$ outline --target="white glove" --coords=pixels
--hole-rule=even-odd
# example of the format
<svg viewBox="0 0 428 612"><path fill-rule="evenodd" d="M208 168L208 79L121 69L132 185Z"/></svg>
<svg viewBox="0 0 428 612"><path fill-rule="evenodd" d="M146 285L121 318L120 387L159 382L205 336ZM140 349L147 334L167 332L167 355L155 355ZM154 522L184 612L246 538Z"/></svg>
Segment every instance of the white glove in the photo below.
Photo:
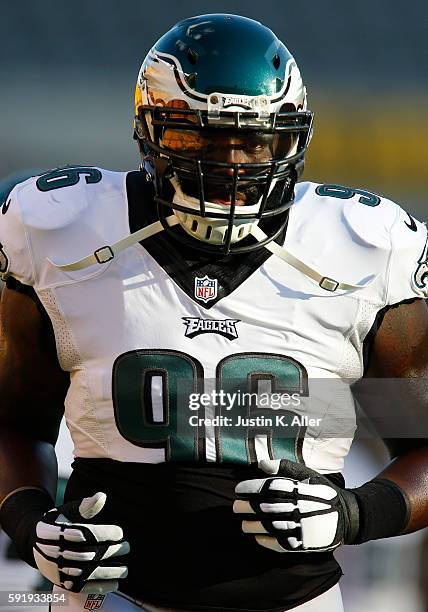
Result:
<svg viewBox="0 0 428 612"><path fill-rule="evenodd" d="M99 492L93 496L64 504L47 512L36 526L36 541L33 551L35 561L40 572L54 584L68 590L76 592L107 593L118 589L118 579L127 577L127 567L121 557L129 552L130 548L128 542L124 541L122 528L116 525L89 523L104 507L107 497L105 493Z"/></svg>
<svg viewBox="0 0 428 612"><path fill-rule="evenodd" d="M279 476L242 481L236 486L235 491L240 499L234 501L233 512L246 516L241 525L243 532L255 538L256 542L262 546L278 552L323 552L332 550L344 543L352 543L357 535L359 526L359 509L355 496L352 492L337 486L326 477L303 465L286 460L264 460L259 463L259 468L266 473Z"/></svg>

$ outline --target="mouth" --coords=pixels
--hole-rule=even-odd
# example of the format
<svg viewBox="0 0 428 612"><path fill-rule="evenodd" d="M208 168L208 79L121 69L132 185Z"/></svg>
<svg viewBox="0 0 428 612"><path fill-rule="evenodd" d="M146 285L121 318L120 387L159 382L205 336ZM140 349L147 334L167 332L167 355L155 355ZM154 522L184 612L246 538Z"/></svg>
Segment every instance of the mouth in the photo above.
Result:
<svg viewBox="0 0 428 612"><path fill-rule="evenodd" d="M252 184L241 189L236 192L235 203L236 206L250 206L256 203L260 196L258 188ZM227 206L231 206L232 202L232 193L230 189L222 189L217 187L206 191L205 195L207 200L214 203Z"/></svg>
<svg viewBox="0 0 428 612"><path fill-rule="evenodd" d="M209 201L210 201L217 204L226 205L230 206L232 203L232 199L230 195L226 197L209 197ZM235 205L238 206L245 206L246 202L245 194L241 194L237 193L235 201Z"/></svg>
<svg viewBox="0 0 428 612"><path fill-rule="evenodd" d="M226 206L231 206L232 200L232 184L212 184L206 186L204 197L206 201ZM235 206L250 206L256 203L260 197L260 190L258 186L253 184L241 185L236 193ZM199 199L199 187L196 181L192 179L182 177L178 177L183 193Z"/></svg>

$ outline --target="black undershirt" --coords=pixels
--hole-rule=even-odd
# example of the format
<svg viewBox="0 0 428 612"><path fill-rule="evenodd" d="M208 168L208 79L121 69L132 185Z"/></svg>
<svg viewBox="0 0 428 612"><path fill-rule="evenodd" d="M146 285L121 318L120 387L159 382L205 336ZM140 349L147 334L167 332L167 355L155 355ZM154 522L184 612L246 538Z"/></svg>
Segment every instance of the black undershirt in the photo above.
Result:
<svg viewBox="0 0 428 612"><path fill-rule="evenodd" d="M103 490L107 495L107 502L97 520L121 525L131 548L128 577L120 582L119 590L137 599L162 606L195 610L277 612L290 609L321 594L336 584L342 572L332 553L279 553L263 548L241 531L240 518L232 512L235 484L244 479L263 476L255 466L169 463L152 464L126 463L105 459L76 459L66 491L65 500L79 499ZM336 475L336 483L341 477Z"/></svg>

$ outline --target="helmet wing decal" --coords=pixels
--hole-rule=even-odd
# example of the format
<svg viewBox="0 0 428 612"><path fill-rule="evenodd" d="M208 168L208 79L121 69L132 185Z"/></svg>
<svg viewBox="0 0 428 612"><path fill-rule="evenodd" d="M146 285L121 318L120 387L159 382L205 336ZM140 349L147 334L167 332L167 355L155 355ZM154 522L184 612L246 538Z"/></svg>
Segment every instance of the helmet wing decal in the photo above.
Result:
<svg viewBox="0 0 428 612"><path fill-rule="evenodd" d="M181 75L185 73L178 59L173 56L173 55L152 50L149 54L150 60L158 63L162 61L172 67L176 82L182 92L186 94L188 97L197 101L206 103L209 96L201 93L191 88ZM287 63L283 87L274 97L264 96L269 98L270 104L275 104L282 101L287 95L290 89L292 77L292 70L294 69L298 71L297 65L294 59L290 59Z"/></svg>
<svg viewBox="0 0 428 612"><path fill-rule="evenodd" d="M177 58L169 54L157 52L153 52L152 56L153 60L162 61L172 66L176 82L182 92L186 94L190 98L202 102L206 103L208 96L204 94L199 93L189 87L186 81L182 79L181 75L185 73L184 72L180 63Z"/></svg>

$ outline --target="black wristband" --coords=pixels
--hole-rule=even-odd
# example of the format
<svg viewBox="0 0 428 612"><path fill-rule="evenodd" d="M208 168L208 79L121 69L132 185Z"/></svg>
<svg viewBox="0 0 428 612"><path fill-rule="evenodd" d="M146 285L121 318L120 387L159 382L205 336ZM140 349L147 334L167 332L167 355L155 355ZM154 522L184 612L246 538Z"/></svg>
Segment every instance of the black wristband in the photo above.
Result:
<svg viewBox="0 0 428 612"><path fill-rule="evenodd" d="M407 524L409 517L409 503L406 495L397 484L391 481L379 478L369 482L358 488L349 490L356 495L360 513L360 522L358 535L352 543L357 544L372 540L399 535Z"/></svg>
<svg viewBox="0 0 428 612"><path fill-rule="evenodd" d="M47 511L54 507L55 503L50 495L45 491L34 489L25 489L12 494L4 502L0 509L0 525L13 541L17 549L19 556L31 566L36 567L33 555L33 547L36 537L36 533L35 528L37 523Z"/></svg>

